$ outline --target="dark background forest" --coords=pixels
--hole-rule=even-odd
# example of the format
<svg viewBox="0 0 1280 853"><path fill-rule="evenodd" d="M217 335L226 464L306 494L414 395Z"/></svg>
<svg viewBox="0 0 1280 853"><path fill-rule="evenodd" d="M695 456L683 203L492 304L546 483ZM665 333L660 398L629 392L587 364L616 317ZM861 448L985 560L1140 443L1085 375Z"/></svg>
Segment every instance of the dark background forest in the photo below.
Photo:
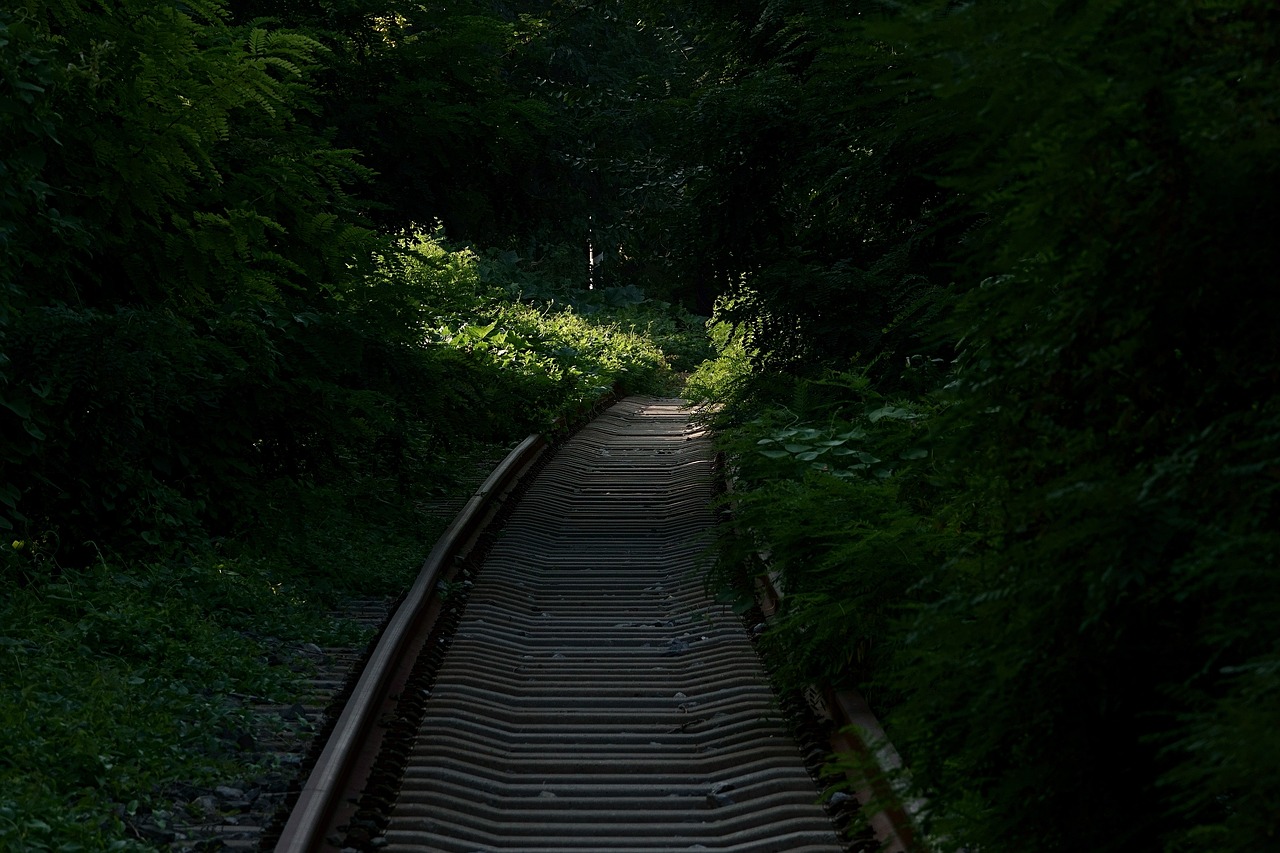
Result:
<svg viewBox="0 0 1280 853"><path fill-rule="evenodd" d="M0 618L0 841L18 849L129 848L128 818L170 780L209 762L166 752L171 719L219 713L193 704L184 685L224 680L226 646L254 619L281 619L257 593L321 604L358 586L395 585L424 547L413 507L477 444L501 445L577 411L605 389L669 390L675 372L691 373L687 394L710 399L738 486L736 539L726 539L712 582L732 587L744 562L766 547L788 597L781 619L764 638L784 683L854 685L867 695L905 758L933 847L990 851L1257 851L1280 845L1280 517L1280 348L1275 225L1280 217L1280 8L1260 0L773 2L274 0L22 0L0 11L0 526L4 532ZM99 696L137 704L145 686L153 734L86 742L84 716L115 713ZM122 609L119 590L140 601L163 592L166 610ZM138 651L125 640L142 632L169 638ZM209 647L176 651L182 633ZM77 692L91 669L95 699ZM33 781L31 766L65 771Z"/></svg>

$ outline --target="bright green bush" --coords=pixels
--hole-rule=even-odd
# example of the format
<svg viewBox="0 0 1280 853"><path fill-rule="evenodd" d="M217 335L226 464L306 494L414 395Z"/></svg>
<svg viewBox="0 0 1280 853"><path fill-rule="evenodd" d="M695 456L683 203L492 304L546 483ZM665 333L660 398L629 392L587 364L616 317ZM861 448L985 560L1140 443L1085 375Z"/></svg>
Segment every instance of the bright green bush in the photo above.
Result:
<svg viewBox="0 0 1280 853"><path fill-rule="evenodd" d="M443 301L427 340L463 353L491 374L504 392L522 403L528 429L540 429L567 411L578 409L617 387L627 393L671 391L675 387L671 364L679 355L667 355L662 346L679 347L686 358L705 340L683 313L664 303L650 304L637 288L590 291L576 290L523 274L514 258L480 260L469 252L446 254L450 297ZM445 264L440 243L420 240L416 248L423 264ZM457 301L461 293L468 294L464 302Z"/></svg>
<svg viewBox="0 0 1280 853"><path fill-rule="evenodd" d="M690 399L702 402L731 400L741 388L742 383L750 373L750 360L741 336L730 323L719 320L707 322L707 335L714 349L714 355L702 361L688 378L684 392Z"/></svg>

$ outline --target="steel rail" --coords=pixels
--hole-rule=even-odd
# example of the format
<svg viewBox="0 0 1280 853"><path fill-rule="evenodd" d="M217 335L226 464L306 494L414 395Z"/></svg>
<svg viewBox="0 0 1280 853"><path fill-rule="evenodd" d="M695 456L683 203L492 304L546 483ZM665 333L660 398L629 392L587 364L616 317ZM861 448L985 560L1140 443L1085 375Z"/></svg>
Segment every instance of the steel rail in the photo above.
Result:
<svg viewBox="0 0 1280 853"><path fill-rule="evenodd" d="M917 828L917 817L924 804L907 796L902 781L906 773L904 763L866 699L858 691L849 688L838 690L822 685L812 685L812 691L804 696L805 702L817 716L829 719L835 727L828 739L832 753L855 757L854 769L846 770L846 776L883 853L926 853L929 845ZM756 601L767 622L773 620L785 596L776 586L776 572L767 571L753 578ZM763 553L756 556L766 567L769 561Z"/></svg>
<svg viewBox="0 0 1280 853"><path fill-rule="evenodd" d="M924 803L909 797L904 780L909 774L901 757L865 698L856 690L849 688L837 690L827 685L813 685L801 699L815 717L828 719L834 727L826 739L832 754L854 756L854 766L844 774L883 853L927 853L930 845L917 827ZM774 621L785 596L778 584L780 573L772 568L768 551L757 549L754 553L760 571L748 572L748 579L755 602L766 622ZM734 504L735 479L730 471L724 471L721 480L731 508ZM745 531L737 530L738 535L749 536Z"/></svg>
<svg viewBox="0 0 1280 853"><path fill-rule="evenodd" d="M630 400L615 405L557 451L520 501L477 578L430 693L410 674L443 607L438 591L509 493L550 447L542 436L530 436L500 463L436 544L365 666L275 845L277 853L313 853L340 845L341 825L364 825L355 805L383 742L395 754L401 743L383 738L400 696L429 696L399 793L380 843L395 851L539 850L548 853L706 849L752 853L829 853L841 849L796 746L781 727L776 699L737 619L707 598L695 562L713 520L710 444L672 400Z"/></svg>
<svg viewBox="0 0 1280 853"><path fill-rule="evenodd" d="M428 555L417 577L375 647L308 778L274 848L279 853L308 853L317 849L333 826L336 808L345 794L353 794L360 783L356 778L369 760L364 747L382 707L382 700L407 673L406 662L414 640L424 635L437 613L436 596L440 581L446 580L456 556L467 547L495 510L495 503L512 488L549 445L542 434L530 435L508 454L471 497Z"/></svg>

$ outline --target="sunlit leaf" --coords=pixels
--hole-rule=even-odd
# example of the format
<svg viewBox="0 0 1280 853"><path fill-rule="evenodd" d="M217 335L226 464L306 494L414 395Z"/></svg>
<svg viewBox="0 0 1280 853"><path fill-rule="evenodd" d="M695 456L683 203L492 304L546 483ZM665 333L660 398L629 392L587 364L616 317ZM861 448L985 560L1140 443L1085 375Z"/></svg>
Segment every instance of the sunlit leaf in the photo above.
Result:
<svg viewBox="0 0 1280 853"><path fill-rule="evenodd" d="M479 340L485 339L489 334L493 332L497 325L496 321L483 326L471 324L466 326L461 330L465 334L469 337Z"/></svg>

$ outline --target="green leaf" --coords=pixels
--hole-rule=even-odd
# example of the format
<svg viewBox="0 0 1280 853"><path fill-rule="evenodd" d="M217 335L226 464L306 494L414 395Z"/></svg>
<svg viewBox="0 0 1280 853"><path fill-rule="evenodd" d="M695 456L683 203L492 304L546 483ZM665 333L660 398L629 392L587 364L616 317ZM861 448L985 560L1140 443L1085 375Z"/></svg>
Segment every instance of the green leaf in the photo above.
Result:
<svg viewBox="0 0 1280 853"><path fill-rule="evenodd" d="M31 408L29 402L21 398L16 400L0 400L0 405L3 405L21 418L26 419L30 418Z"/></svg>
<svg viewBox="0 0 1280 853"><path fill-rule="evenodd" d="M899 458L910 460L925 458L929 456L929 451L923 448L912 448L902 452Z"/></svg>
<svg viewBox="0 0 1280 853"><path fill-rule="evenodd" d="M461 332L469 337L478 340L483 340L491 334L497 326L497 320L487 325L482 326L478 325L470 324L464 327Z"/></svg>
<svg viewBox="0 0 1280 853"><path fill-rule="evenodd" d="M920 418L920 416L902 408L887 406L868 413L867 418L874 423L885 418L897 420L908 420Z"/></svg>

